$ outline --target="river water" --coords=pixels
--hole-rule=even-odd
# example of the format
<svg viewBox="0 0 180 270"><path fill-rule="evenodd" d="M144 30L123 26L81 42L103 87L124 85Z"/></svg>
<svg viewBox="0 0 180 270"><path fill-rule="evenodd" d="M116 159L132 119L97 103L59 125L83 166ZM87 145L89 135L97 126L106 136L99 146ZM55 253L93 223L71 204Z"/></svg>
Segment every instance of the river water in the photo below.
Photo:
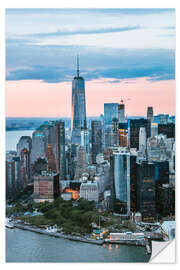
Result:
<svg viewBox="0 0 180 270"><path fill-rule="evenodd" d="M146 254L146 249L143 247L123 245L108 245L108 244L101 246L86 243L70 241L70 240L56 238L31 232L25 231L15 228L14 230L6 229L6 261L9 262L148 262L151 256ZM18 141L21 136L31 136L33 131L34 130L28 130L26 131L10 131L6 132L6 150L16 150L16 145Z"/></svg>
<svg viewBox="0 0 180 270"><path fill-rule="evenodd" d="M123 245L111 245L107 244L102 246L80 242L76 242L68 240L39 234L22 230L16 228L12 230L7 228L6 231L6 262L117 262L148 262L151 256L146 254L146 249L143 247Z"/></svg>

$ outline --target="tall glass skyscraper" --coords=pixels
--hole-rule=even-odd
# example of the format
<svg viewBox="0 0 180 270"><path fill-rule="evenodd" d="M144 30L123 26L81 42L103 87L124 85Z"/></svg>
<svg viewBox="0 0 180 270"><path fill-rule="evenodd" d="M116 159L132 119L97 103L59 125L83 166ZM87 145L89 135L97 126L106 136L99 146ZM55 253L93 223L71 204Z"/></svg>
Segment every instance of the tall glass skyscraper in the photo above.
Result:
<svg viewBox="0 0 180 270"><path fill-rule="evenodd" d="M79 59L77 55L77 76L75 76L72 82L72 109L71 128L71 142L74 144L81 144L81 130L85 130L86 128L86 109L85 90L85 85L84 80L83 78L79 76Z"/></svg>
<svg viewBox="0 0 180 270"><path fill-rule="evenodd" d="M108 126L113 124L112 123L113 118L119 119L118 118L118 103L104 103L104 122L106 128Z"/></svg>
<svg viewBox="0 0 180 270"><path fill-rule="evenodd" d="M125 210L125 212L129 213L130 211L130 153L120 153L118 152L113 154L114 156L114 178L115 196L116 200L117 200L123 204L126 205Z"/></svg>

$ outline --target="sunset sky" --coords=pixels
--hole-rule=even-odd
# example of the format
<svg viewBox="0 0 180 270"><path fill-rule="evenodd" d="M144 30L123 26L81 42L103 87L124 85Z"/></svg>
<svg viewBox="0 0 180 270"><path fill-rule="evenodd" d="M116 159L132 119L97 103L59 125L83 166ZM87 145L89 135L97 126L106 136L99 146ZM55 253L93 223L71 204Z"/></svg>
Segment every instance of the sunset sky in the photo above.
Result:
<svg viewBox="0 0 180 270"><path fill-rule="evenodd" d="M58 117L71 115L71 82L76 73L76 54L80 55L80 73L85 80L87 116L91 116L103 114L103 106L105 102L120 102L121 98L131 100L125 101L127 115L145 115L147 106L153 106L155 114L164 113L175 114L175 13L174 9L6 9L6 115L10 117Z"/></svg>

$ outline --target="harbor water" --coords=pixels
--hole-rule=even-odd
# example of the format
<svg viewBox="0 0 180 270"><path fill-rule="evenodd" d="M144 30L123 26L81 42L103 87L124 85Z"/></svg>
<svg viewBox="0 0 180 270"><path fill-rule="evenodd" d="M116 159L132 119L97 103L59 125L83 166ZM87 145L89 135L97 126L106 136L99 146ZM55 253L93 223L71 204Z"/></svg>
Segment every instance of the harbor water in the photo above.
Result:
<svg viewBox="0 0 180 270"><path fill-rule="evenodd" d="M148 262L151 256L146 253L146 247L123 245L107 244L103 244L102 246L80 242L76 242L60 238L56 238L51 236L44 235L15 228L16 229L10 229L6 228L6 262L95 262L99 262L103 263L108 262L116 263L121 262Z"/></svg>

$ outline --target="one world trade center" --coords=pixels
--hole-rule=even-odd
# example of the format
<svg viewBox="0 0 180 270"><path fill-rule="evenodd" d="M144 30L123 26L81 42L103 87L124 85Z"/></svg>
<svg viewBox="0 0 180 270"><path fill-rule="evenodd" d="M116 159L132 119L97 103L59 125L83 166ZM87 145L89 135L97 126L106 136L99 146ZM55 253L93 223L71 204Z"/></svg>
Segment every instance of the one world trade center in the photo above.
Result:
<svg viewBox="0 0 180 270"><path fill-rule="evenodd" d="M79 76L79 58L77 55L77 76L74 77L72 83L72 109L71 128L71 143L74 144L80 144L81 142L81 131L86 129L86 109L85 90L85 83L83 77Z"/></svg>

